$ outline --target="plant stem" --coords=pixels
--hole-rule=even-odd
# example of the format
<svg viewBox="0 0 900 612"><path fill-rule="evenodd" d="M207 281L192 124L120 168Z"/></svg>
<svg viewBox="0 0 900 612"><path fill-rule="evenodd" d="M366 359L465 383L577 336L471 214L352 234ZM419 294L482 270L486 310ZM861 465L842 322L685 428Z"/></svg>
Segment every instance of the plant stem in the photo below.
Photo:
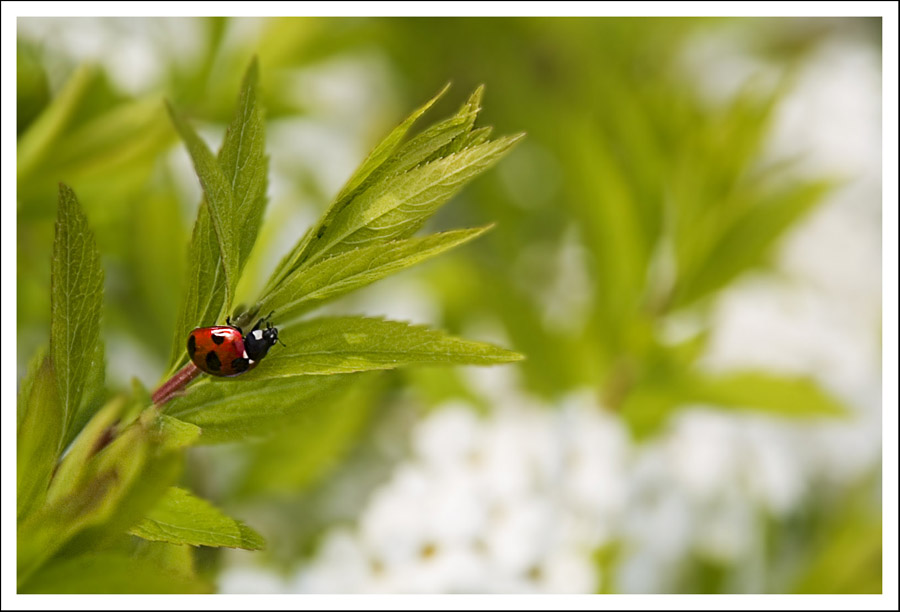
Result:
<svg viewBox="0 0 900 612"><path fill-rule="evenodd" d="M189 362L154 392L152 396L152 400L155 405L161 406L177 394L191 381L198 376L201 372L192 362Z"/></svg>

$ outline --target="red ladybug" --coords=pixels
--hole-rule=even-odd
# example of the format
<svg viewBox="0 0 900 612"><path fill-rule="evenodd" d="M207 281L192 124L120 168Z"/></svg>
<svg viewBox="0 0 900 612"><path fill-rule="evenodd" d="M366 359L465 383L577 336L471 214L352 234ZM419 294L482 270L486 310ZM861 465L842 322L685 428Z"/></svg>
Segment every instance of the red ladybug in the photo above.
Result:
<svg viewBox="0 0 900 612"><path fill-rule="evenodd" d="M197 328L190 333L187 343L187 351L194 364L201 370L211 375L224 377L235 376L253 369L266 354L271 346L278 342L278 330L267 321L271 315L259 320L249 334L244 336L240 328L230 325L230 318L226 320L229 325ZM260 329L262 322L266 322L266 329Z"/></svg>

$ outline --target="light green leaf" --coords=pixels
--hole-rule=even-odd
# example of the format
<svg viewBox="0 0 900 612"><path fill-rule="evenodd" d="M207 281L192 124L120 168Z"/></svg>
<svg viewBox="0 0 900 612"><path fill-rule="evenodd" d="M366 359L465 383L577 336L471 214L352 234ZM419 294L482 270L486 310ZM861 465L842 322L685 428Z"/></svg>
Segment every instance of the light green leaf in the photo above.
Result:
<svg viewBox="0 0 900 612"><path fill-rule="evenodd" d="M450 118L428 128L405 144L385 163L375 173L378 177L402 174L421 164L434 160L460 150L474 124L478 114L481 109L480 105L484 89L481 85L470 97L457 114Z"/></svg>
<svg viewBox="0 0 900 612"><path fill-rule="evenodd" d="M40 163L53 142L55 142L71 120L79 103L89 90L89 86L94 77L95 71L87 66L82 66L72 76L61 91L30 126L20 139L17 148L17 180L20 181L27 177Z"/></svg>
<svg viewBox="0 0 900 612"><path fill-rule="evenodd" d="M791 227L823 201L823 197L832 186L824 181L793 186L773 194L756 196L746 209L734 214L728 219L720 220L714 239L707 249L698 254L694 253L694 259L686 262L679 276L674 305L681 306L689 304L722 288L743 272L753 267L764 264L772 249Z"/></svg>
<svg viewBox="0 0 900 612"><path fill-rule="evenodd" d="M202 431L200 428L193 424L185 422L165 414L160 414L157 421L157 424L162 441L163 447L172 449L189 446L193 444L200 438Z"/></svg>
<svg viewBox="0 0 900 612"><path fill-rule="evenodd" d="M287 321L326 301L340 296L469 241L483 234L490 226L479 228L445 232L424 237L393 241L349 251L294 272L285 279L274 292L262 300L256 309L260 312L276 311L280 321Z"/></svg>
<svg viewBox="0 0 900 612"><path fill-rule="evenodd" d="M20 520L35 508L40 506L45 496L59 453L59 443L63 421L62 407L59 398L51 359L43 352L39 357L40 361L33 362L29 372L23 383L19 398L21 416L17 428L17 516Z"/></svg>
<svg viewBox="0 0 900 612"><path fill-rule="evenodd" d="M117 427L124 416L127 404L124 396L117 396L100 409L78 434L56 471L47 499L48 504L54 504L62 501L67 497L77 495L78 488L83 485L86 474L85 467L89 460L111 442L119 432Z"/></svg>
<svg viewBox="0 0 900 612"><path fill-rule="evenodd" d="M686 372L668 379L641 386L630 393L623 404L620 413L636 436L642 437L655 433L680 406L701 404L711 408L759 412L786 418L820 418L847 416L846 408L811 379L799 377L791 377L768 373L748 371L717 375Z"/></svg>
<svg viewBox="0 0 900 612"><path fill-rule="evenodd" d="M19 524L17 532L17 578L20 586L64 546L68 555L97 549L136 523L175 480L181 470L182 453L165 450L159 439L155 408L148 408L135 420L117 431L108 444L98 445L85 444L78 456L66 457L58 470L67 477L52 479L47 496L50 501ZM109 414L102 409L95 418L106 421ZM92 427L89 422L88 429L100 431L102 438L107 427ZM78 461L86 455L87 461Z"/></svg>
<svg viewBox="0 0 900 612"><path fill-rule="evenodd" d="M223 266L226 310L230 304L238 275L239 247L234 225L234 198L231 182L224 172L212 152L189 124L167 103L173 123L183 139L194 164L195 170L200 180L204 194L205 208L217 240L218 252Z"/></svg>
<svg viewBox="0 0 900 612"><path fill-rule="evenodd" d="M381 243L410 236L443 204L459 191L467 182L486 170L502 157L523 135L502 138L467 149L421 166L364 192L354 199L336 215L332 224L320 230L321 234L303 265L307 266L324 257L375 243Z"/></svg>
<svg viewBox="0 0 900 612"><path fill-rule="evenodd" d="M351 383L353 379L348 376L327 377L294 377L275 380L252 381L234 380L220 380L210 381L193 386L185 396L176 398L166 404L167 413L180 420L200 427L202 431L198 444L211 444L245 440L250 437L270 435L277 429L300 413L320 407L322 403Z"/></svg>
<svg viewBox="0 0 900 612"><path fill-rule="evenodd" d="M64 558L50 564L18 588L21 593L66 594L70 593L125 594L173 593L204 593L210 590L209 585L189 575L161 566L152 559L136 557L116 552L98 552L70 558Z"/></svg>
<svg viewBox="0 0 900 612"><path fill-rule="evenodd" d="M46 346L41 346L36 352L29 363L26 373L19 384L19 389L17 397L17 427L20 427L27 410L31 395L35 382L44 378L46 374L41 375L44 367L44 362L47 357L48 353Z"/></svg>
<svg viewBox="0 0 900 612"><path fill-rule="evenodd" d="M250 550L264 549L265 541L259 534L241 522L227 516L208 502L194 496L186 490L172 486L139 524L131 528L130 533L147 540L201 546L240 548Z"/></svg>
<svg viewBox="0 0 900 612"><path fill-rule="evenodd" d="M346 199L369 178L372 173L388 160L416 121L443 96L450 87L449 82L445 87L426 103L411 114L398 126L369 154L338 195L332 208L339 208L341 203ZM328 219L329 215L327 213L324 220Z"/></svg>
<svg viewBox="0 0 900 612"><path fill-rule="evenodd" d="M809 378L783 376L769 373L747 371L718 376L698 376L688 384L686 391L694 402L709 403L731 408L748 409L786 417L839 417L848 415L846 407Z"/></svg>
<svg viewBox="0 0 900 612"><path fill-rule="evenodd" d="M102 304L103 276L99 255L93 235L74 193L68 186L60 183L58 215L55 230L54 252L51 267L51 340L50 347L63 415L60 441L64 438L80 406L86 380L98 353L100 315Z"/></svg>
<svg viewBox="0 0 900 612"><path fill-rule="evenodd" d="M363 185L372 174L389 159L414 124L449 88L448 83L439 93L410 115L387 136L367 157L351 177L317 224L311 228L292 250L280 263L266 287L266 291L276 286L282 278L294 270L305 257L320 228L329 224L336 214L345 207L349 200Z"/></svg>
<svg viewBox="0 0 900 612"><path fill-rule="evenodd" d="M389 369L410 365L488 365L521 360L521 355L489 344L456 338L441 331L401 322L370 318L347 317L316 319L285 328L281 334L287 347L271 350L268 357L255 369L242 376L246 380L256 380L312 374L320 375Z"/></svg>

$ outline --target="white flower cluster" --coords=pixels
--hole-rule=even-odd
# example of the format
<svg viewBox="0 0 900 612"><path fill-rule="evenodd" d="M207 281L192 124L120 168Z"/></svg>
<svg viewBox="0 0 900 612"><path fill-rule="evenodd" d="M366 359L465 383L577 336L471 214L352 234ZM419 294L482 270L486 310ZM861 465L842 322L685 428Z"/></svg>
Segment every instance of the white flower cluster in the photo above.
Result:
<svg viewBox="0 0 900 612"><path fill-rule="evenodd" d="M354 528L336 528L326 535L315 559L282 585L284 591L326 593L371 592L592 592L598 579L591 559L592 551L610 537L608 526L617 521L625 500L627 438L619 422L592 409L585 397L575 397L559 412L534 404L503 407L487 418L480 418L471 406L459 403L445 404L417 426L413 434L414 456L397 467L389 481L373 493ZM243 570L237 569L225 574L222 585L225 590L245 587Z"/></svg>

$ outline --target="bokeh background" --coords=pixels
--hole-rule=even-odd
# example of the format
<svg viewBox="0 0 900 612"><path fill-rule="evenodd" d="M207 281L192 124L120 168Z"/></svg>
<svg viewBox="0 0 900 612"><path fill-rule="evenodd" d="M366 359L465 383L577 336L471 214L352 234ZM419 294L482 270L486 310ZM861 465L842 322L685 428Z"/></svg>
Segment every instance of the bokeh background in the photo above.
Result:
<svg viewBox="0 0 900 612"><path fill-rule="evenodd" d="M187 240L200 198L200 186L164 110L163 97L188 114L209 142L219 142L251 56L259 56L271 167L269 209L238 295L251 296L380 137L450 80L454 87L429 116L433 121L452 112L478 84L487 85L481 123L502 134L526 131L525 143L446 206L431 224L437 229L498 224L476 242L354 294L332 309L404 319L507 346L528 356L520 365L486 368L419 368L364 377L331 406L266 439L193 450L185 478L191 488L263 533L270 545L261 553L196 550L197 569L223 592L618 592L622 593L881 592L881 23L879 19L310 18L18 18L17 355L20 375L49 330L49 267L58 180L73 186L96 234L106 273L104 327L109 387L126 388L134 376L152 388L162 375L183 284Z"/></svg>

